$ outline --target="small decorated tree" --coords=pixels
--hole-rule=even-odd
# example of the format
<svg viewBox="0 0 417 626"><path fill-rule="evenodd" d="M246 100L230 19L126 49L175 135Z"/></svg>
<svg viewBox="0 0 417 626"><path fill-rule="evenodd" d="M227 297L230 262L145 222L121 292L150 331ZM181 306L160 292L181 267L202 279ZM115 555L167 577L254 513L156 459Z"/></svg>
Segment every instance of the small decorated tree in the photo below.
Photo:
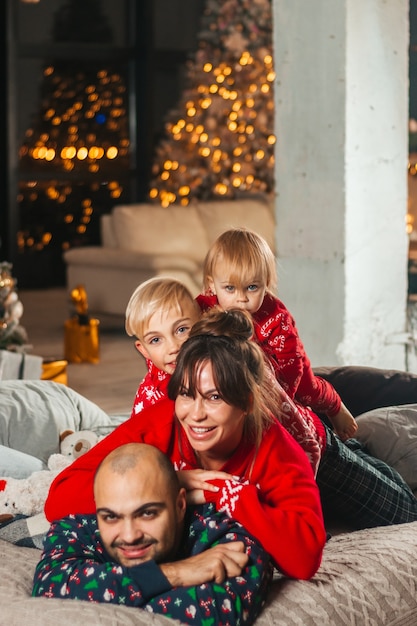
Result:
<svg viewBox="0 0 417 626"><path fill-rule="evenodd" d="M0 349L19 350L24 350L27 345L28 339L26 331L20 323L20 319L23 313L23 306L17 294L16 287L16 280L11 274L12 264L5 261L0 262Z"/></svg>

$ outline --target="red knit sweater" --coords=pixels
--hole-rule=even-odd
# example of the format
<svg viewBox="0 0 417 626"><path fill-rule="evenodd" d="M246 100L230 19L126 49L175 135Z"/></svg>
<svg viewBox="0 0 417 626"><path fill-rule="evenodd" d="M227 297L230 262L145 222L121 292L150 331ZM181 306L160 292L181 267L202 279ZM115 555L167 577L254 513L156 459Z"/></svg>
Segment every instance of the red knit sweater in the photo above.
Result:
<svg viewBox="0 0 417 626"><path fill-rule="evenodd" d="M326 538L318 489L308 460L301 448L277 421L264 435L260 448L257 452L253 444L243 442L222 469L234 476L240 477L240 481L216 481L221 488L217 493L205 492L206 500L215 502L217 509L227 511L260 541L273 558L279 570L289 577L307 579L314 575L320 565L322 553ZM102 459L114 448L129 442L144 442L157 447L168 454L177 469L195 469L199 467L193 451L174 415L174 403L166 398L126 421L84 455L75 460L72 465L59 474L52 483L45 507L46 518L51 521L70 514L94 512L93 483L94 473Z"/></svg>

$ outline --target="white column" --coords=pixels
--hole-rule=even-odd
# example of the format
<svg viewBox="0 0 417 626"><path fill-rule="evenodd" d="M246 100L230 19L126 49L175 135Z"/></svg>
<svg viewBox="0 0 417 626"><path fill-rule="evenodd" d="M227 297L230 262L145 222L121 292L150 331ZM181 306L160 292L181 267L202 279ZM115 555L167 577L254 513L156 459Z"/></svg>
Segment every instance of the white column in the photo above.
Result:
<svg viewBox="0 0 417 626"><path fill-rule="evenodd" d="M277 146L276 153L276 201L279 295L295 317L300 334L313 365L353 364L404 369L406 361L405 337L407 284L407 241L405 219L407 205L408 111L408 1L387 2L382 0L273 0L275 69L277 76L275 93Z"/></svg>

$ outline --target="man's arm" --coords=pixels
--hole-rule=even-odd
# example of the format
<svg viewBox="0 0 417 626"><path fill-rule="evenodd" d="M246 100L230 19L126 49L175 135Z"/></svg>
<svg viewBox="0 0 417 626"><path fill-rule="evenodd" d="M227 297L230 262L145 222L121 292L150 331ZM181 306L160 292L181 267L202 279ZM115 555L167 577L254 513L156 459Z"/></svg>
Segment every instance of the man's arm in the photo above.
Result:
<svg viewBox="0 0 417 626"><path fill-rule="evenodd" d="M240 575L249 558L245 550L245 543L238 541L227 543L222 543L208 549L201 553L183 560L159 565L162 571L173 586L188 586L199 585L208 582L222 583L225 579Z"/></svg>
<svg viewBox="0 0 417 626"><path fill-rule="evenodd" d="M193 556L182 561L160 566L169 578L171 566L177 567L176 574L184 581L196 581L188 586L177 587L150 600L144 608L148 611L162 613L166 616L190 624L212 623L217 625L237 623L248 626L253 623L259 614L266 599L273 571L270 559L259 543L252 538L243 527L225 514L216 512L212 503L195 508L189 532L188 550ZM208 578L205 583L200 584L196 579L201 578L203 571Z"/></svg>

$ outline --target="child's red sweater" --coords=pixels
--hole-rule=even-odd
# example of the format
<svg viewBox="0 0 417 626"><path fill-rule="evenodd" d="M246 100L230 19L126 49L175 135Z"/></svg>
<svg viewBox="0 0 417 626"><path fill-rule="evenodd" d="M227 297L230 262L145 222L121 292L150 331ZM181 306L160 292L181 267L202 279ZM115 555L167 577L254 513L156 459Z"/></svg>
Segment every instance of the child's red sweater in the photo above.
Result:
<svg viewBox="0 0 417 626"><path fill-rule="evenodd" d="M341 403L341 398L331 384L322 378L315 375L298 333L295 322L289 311L279 299L267 292L260 308L252 317L254 324L256 340L269 359L274 369L276 378L288 395L302 405L311 407L316 413L322 413L330 417L336 415L340 409ZM217 296L209 296L200 294L196 299L202 311L209 309L218 304Z"/></svg>

